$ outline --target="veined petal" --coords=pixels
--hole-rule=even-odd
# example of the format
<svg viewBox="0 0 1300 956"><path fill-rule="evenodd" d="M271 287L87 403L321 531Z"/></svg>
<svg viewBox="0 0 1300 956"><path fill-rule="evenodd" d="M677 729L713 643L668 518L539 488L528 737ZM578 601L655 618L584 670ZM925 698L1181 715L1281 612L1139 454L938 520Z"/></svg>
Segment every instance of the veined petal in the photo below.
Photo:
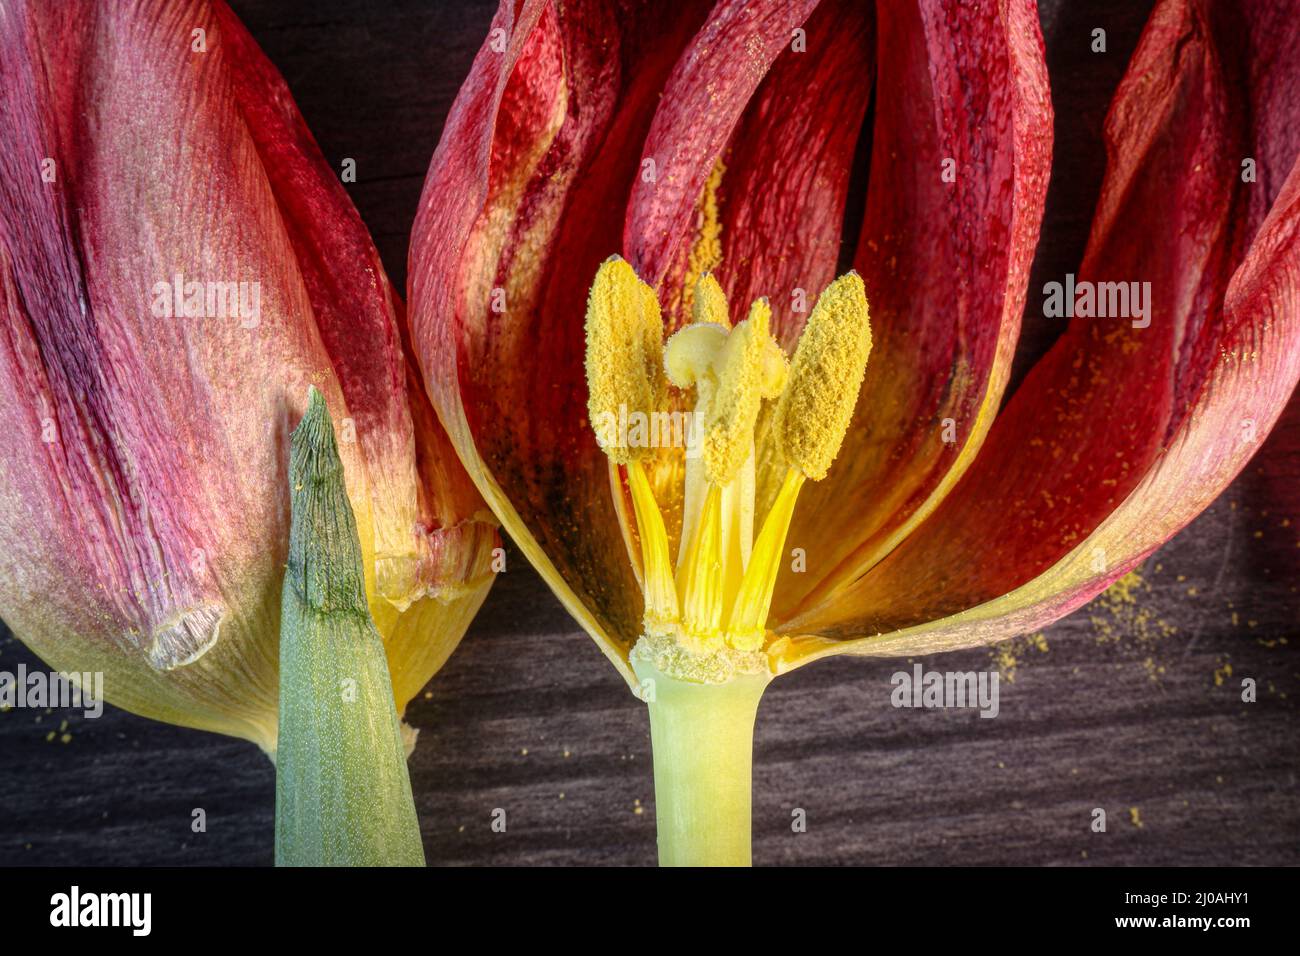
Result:
<svg viewBox="0 0 1300 956"><path fill-rule="evenodd" d="M1244 8L1195 0L1165 0L1155 10L1106 123L1111 160L1080 281L1150 281L1150 326L1134 328L1133 319L1078 318L1014 396L973 468L935 515L881 565L838 597L782 628L792 634L814 634L783 647L780 668L830 653L914 654L982 643L1041 626L1081 605L1152 552L1211 502L1243 467L1281 413L1300 376L1300 140L1294 91L1300 79L1300 26L1278 6L1251 6L1244 33L1221 27ZM1243 158L1256 159L1257 178L1243 182ZM834 638L897 628L895 633L841 642Z"/></svg>
<svg viewBox="0 0 1300 956"><path fill-rule="evenodd" d="M852 427L827 481L805 488L788 539L808 556L806 572L780 576L773 614L785 619L827 598L868 572L933 511L974 459L989 429L1007 383L1046 196L1051 157L1052 115L1038 14L1029 0L980 5L953 0L924 0L919 3L882 3L877 6L877 88L867 207L855 264L865 282L875 343ZM780 463L768 463L759 480L769 498L780 478Z"/></svg>
<svg viewBox="0 0 1300 956"><path fill-rule="evenodd" d="M345 408L330 361L310 320L312 309L261 162L233 92L231 51L220 43L221 28L207 4L67 4L7 4L0 11L0 105L6 146L0 152L0 269L4 306L0 374L7 448L0 466L3 614L16 633L54 667L104 670L108 700L147 716L246 736L273 747L276 721L276 612L289 522L284 482L290 428L304 409L308 384L317 384L335 407ZM213 283L235 283L235 299L217 312ZM193 50L193 30L206 31L206 53ZM364 489L364 471L355 452L347 459Z"/></svg>
<svg viewBox="0 0 1300 956"><path fill-rule="evenodd" d="M241 67L233 73L234 92L262 161L297 259L323 345L333 362L351 417L342 423L343 440L357 442L366 465L372 511L374 563L366 567L373 614L386 641L393 630L389 620L425 597L459 598L467 585L477 589L490 580L489 555L495 541L487 511L468 477L447 454L451 450L407 355L403 342L404 310L388 280L372 240L334 171L328 166L277 71L224 3L214 7L223 42ZM422 419L419 469L412 408ZM461 540L449 548L449 535Z"/></svg>

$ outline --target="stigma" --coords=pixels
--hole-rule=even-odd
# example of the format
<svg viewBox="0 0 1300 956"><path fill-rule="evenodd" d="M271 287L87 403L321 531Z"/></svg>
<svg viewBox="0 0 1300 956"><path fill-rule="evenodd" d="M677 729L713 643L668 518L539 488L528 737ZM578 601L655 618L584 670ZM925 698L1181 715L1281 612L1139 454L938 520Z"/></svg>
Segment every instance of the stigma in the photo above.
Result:
<svg viewBox="0 0 1300 956"><path fill-rule="evenodd" d="M771 640L768 617L796 501L804 482L825 479L849 427L872 346L865 287L855 271L839 277L820 294L790 359L770 332L772 312L767 299L753 301L743 319L733 324L725 292L713 275L703 274L691 292L691 321L665 342L657 295L623 259L614 256L600 266L589 295L586 322L586 365L589 415L598 443L627 485L640 546L639 576L645 601L642 638L702 675L718 674L717 660L761 656ZM693 407L686 443L681 528L675 555L646 465L660 451L609 425L641 412L645 421L666 412L670 388L679 391ZM779 487L766 514L756 515L756 460L777 461Z"/></svg>

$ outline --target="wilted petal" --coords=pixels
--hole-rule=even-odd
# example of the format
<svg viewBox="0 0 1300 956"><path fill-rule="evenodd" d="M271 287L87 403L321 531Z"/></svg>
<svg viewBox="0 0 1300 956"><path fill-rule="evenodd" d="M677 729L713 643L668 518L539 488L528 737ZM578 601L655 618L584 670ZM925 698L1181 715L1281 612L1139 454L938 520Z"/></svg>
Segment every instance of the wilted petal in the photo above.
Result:
<svg viewBox="0 0 1300 956"><path fill-rule="evenodd" d="M884 563L829 604L784 627L790 633L818 633L784 648L785 666L838 650L870 654L920 653L984 642L1040 626L1079 606L1152 552L1215 498L1246 463L1283 409L1300 373L1300 140L1295 92L1300 78L1300 25L1278 5L1251 5L1246 30L1222 28L1242 8L1185 0L1169 0L1156 8L1106 123L1111 160L1080 281L1151 281L1151 326L1135 329L1131 319L1078 318L1011 400L971 471L933 517ZM837 644L834 638L895 629L900 633ZM1242 182L1243 160L1257 161L1257 181Z"/></svg>
<svg viewBox="0 0 1300 956"><path fill-rule="evenodd" d="M224 41L241 67L232 76L234 92L260 155L295 253L323 344L334 365L351 417L341 423L344 440L359 443L367 471L372 511L374 562L366 566L372 613L387 644L399 712L452 652L491 583L491 549L498 544L494 520L461 467L432 409L400 331L405 327L404 306L391 287L371 238L335 173L326 163L279 74L227 6L215 6ZM408 620L402 620L411 605L432 599L436 602Z"/></svg>

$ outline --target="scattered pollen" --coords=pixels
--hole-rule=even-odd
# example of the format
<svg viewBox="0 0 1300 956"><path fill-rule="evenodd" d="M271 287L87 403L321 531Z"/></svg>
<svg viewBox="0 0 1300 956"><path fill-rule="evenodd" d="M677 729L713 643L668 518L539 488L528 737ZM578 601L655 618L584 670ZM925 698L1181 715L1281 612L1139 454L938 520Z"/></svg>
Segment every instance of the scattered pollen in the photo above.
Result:
<svg viewBox="0 0 1300 956"><path fill-rule="evenodd" d="M1043 654L1048 653L1049 647L1045 634L1040 632L1032 635L1024 635L1001 642L993 646L989 656L991 661L997 668L1001 678L1009 683L1014 683L1018 667L1023 661L1022 655L1034 649Z"/></svg>
<svg viewBox="0 0 1300 956"><path fill-rule="evenodd" d="M722 228L718 193L727 168L719 156L707 180L696 207L696 237L689 252L685 276L682 286L682 315L691 315L694 311L694 296L699 293L698 280L717 267L722 259Z"/></svg>

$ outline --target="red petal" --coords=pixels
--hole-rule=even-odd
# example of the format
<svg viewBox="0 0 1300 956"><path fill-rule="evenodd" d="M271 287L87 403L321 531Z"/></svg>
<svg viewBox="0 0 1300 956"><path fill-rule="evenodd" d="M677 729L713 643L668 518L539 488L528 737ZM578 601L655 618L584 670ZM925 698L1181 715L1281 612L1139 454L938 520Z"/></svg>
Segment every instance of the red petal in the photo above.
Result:
<svg viewBox="0 0 1300 956"><path fill-rule="evenodd" d="M768 296L773 306L773 330L790 354L816 294L833 279L843 244L843 221L852 163L871 95L874 72L874 16L869 6L857 0L823 0L803 24L805 49L797 52L788 42L747 106L724 152L726 170L720 188L721 264L717 271L738 319L755 299ZM793 310L798 289L808 301L802 313Z"/></svg>
<svg viewBox="0 0 1300 956"><path fill-rule="evenodd" d="M1080 280L1152 282L1151 327L1134 329L1129 319L1078 318L1013 398L972 470L935 516L874 572L843 594L839 608L824 607L791 627L845 633L904 627L970 608L970 613L918 629L968 644L1039 626L1077 607L1150 553L1210 503L1246 463L1283 408L1300 374L1300 166L1300 124L1294 92L1300 83L1300 22L1276 5L1252 5L1246 32L1224 28L1240 8L1185 0L1169 0L1156 8L1106 124L1111 161ZM1242 159L1257 160L1258 182L1242 183ZM901 640L867 641L855 649L909 646Z"/></svg>
<svg viewBox="0 0 1300 956"><path fill-rule="evenodd" d="M606 463L586 422L582 345L585 297L599 263L622 246L623 210L639 168L641 149L671 70L706 14L705 4L637 5L614 12L603 4L580 4L559 9L545 2L516 4L504 1L449 118L426 183L413 239L410 275L413 336L431 395L466 465L510 533L575 615L631 680L622 656L640 629L641 603L612 504Z"/></svg>
<svg viewBox="0 0 1300 956"><path fill-rule="evenodd" d="M856 261L867 288L874 344L853 426L826 482L805 487L789 538L807 549L808 572L782 577L774 606L778 616L788 616L867 572L935 509L980 449L1005 387L1025 301L1027 279L1041 223L1051 159L1052 116L1037 13L1027 0L981 5L936 0L919 4L882 4L879 8L879 74L868 204Z"/></svg>
<svg viewBox="0 0 1300 956"><path fill-rule="evenodd" d="M667 83L642 150L642 167L649 160L655 165L633 181L623 245L629 261L643 280L658 289L682 256L695 234L692 220L707 178L773 61L792 44L792 30L801 26L817 4L817 0L770 0L764 3L724 0L717 5L682 56Z"/></svg>
<svg viewBox="0 0 1300 956"><path fill-rule="evenodd" d="M5 289L0 357L1 427L8 437L0 470L3 614L18 634L52 665L79 670L103 662L110 700L151 716L274 741L276 695L275 618L289 517L282 489L289 429L314 381L338 409L344 405L310 319L311 309L265 176L234 98L220 29L207 4L6 4L0 14L0 114L7 142L0 154L0 261ZM239 316L188 318L153 313L172 296L156 290L179 273L183 282L259 282L261 312L255 327L243 327ZM207 53L192 50L193 30L205 30ZM48 157L55 178L42 182L41 163ZM230 670L242 670L241 687L227 683Z"/></svg>
<svg viewBox="0 0 1300 956"><path fill-rule="evenodd" d="M328 166L282 78L229 8L220 2L214 7L224 48L240 68L232 71L233 92L266 172L309 297L321 340L333 363L367 465L374 518L379 593L401 605L416 596L457 588L487 571L488 553L496 539L489 528L456 530L483 506L463 470L441 464L430 444L437 444L444 455L451 449L430 411L426 394L412 376L400 331L405 321L403 306L391 287L371 237L333 169ZM415 406L428 424L423 433L425 467L418 472L411 407ZM472 530L478 544L470 550L460 546ZM438 540L445 527L450 540Z"/></svg>

